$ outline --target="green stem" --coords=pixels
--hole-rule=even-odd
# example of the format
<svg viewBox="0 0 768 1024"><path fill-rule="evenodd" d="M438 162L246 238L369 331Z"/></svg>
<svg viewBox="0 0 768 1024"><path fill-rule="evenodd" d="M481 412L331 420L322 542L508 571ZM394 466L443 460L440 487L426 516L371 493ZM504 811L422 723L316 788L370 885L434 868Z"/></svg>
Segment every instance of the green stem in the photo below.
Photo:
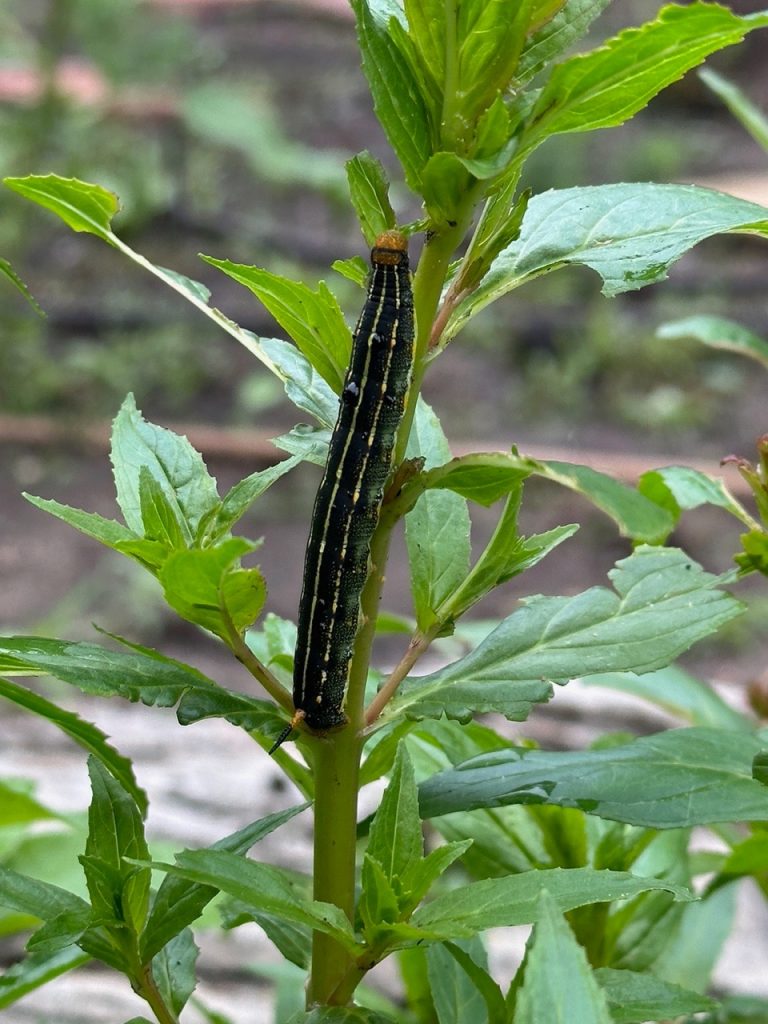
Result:
<svg viewBox="0 0 768 1024"><path fill-rule="evenodd" d="M425 634L420 632L414 634L404 655L371 702L366 711L366 726L370 727L377 719L386 705L396 692L399 686L422 655L427 650L438 631L439 624Z"/></svg>
<svg viewBox="0 0 768 1024"><path fill-rule="evenodd" d="M235 626L225 605L221 601L220 606L221 614L227 629L227 641L230 649L237 659L246 669L264 688L274 701L284 708L289 714L293 714L294 708L292 697L286 689L265 665L252 652Z"/></svg>
<svg viewBox="0 0 768 1024"><path fill-rule="evenodd" d="M134 987L136 992L145 1000L152 1010L159 1024L178 1024L178 1018L166 1004L156 984L152 971L151 962L142 967L136 976Z"/></svg>
<svg viewBox="0 0 768 1024"><path fill-rule="evenodd" d="M359 768L362 744L358 728L350 722L346 727L327 736L312 739L315 781L314 882L314 899L339 906L350 920L354 920L357 807ZM315 931L313 936L312 969L307 996L308 1007L336 1002L334 994L354 965L349 953L330 936Z"/></svg>

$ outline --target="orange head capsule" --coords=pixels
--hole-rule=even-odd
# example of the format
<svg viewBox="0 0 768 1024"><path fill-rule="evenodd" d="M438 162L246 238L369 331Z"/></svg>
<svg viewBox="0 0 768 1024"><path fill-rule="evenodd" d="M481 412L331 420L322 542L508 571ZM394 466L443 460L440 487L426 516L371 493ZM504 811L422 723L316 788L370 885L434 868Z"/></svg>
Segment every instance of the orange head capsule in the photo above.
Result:
<svg viewBox="0 0 768 1024"><path fill-rule="evenodd" d="M402 232L392 229L381 234L376 240L371 252L371 263L382 265L397 265L407 260L408 252L408 242L406 237Z"/></svg>

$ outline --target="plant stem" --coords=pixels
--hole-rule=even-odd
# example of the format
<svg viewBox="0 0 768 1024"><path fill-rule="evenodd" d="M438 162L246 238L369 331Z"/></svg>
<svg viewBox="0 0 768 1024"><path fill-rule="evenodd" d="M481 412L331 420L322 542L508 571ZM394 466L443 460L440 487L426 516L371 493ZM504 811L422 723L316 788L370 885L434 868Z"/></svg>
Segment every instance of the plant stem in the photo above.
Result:
<svg viewBox="0 0 768 1024"><path fill-rule="evenodd" d="M362 742L357 728L352 723L326 737L312 739L315 780L314 881L314 899L339 906L350 919L354 920L356 833L359 769ZM350 954L329 936L316 931L313 936L312 969L307 996L307 1006L333 1003L335 991L353 966Z"/></svg>
<svg viewBox="0 0 768 1024"><path fill-rule="evenodd" d="M220 609L227 628L228 644L236 658L278 704L291 714L294 710L293 701L291 695L275 676L270 671L253 653L247 645L233 623L227 609L221 604Z"/></svg>
<svg viewBox="0 0 768 1024"><path fill-rule="evenodd" d="M376 720L385 706L394 695L402 681L421 656L429 648L437 630L437 626L435 630L425 634L420 632L414 634L404 655L371 702L366 711L366 726L371 726Z"/></svg>
<svg viewBox="0 0 768 1024"><path fill-rule="evenodd" d="M152 972L151 962L142 967L136 982L136 991L149 1005L159 1024L178 1024L178 1019L165 1002L155 982Z"/></svg>

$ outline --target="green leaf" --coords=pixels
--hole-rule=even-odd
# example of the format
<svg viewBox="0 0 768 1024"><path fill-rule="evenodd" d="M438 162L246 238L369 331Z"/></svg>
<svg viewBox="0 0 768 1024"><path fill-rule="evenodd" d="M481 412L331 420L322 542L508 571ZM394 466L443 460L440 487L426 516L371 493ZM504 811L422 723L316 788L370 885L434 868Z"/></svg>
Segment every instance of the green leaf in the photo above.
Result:
<svg viewBox="0 0 768 1024"><path fill-rule="evenodd" d="M726 857L718 873L721 879L741 878L745 876L764 876L768 868L768 832L760 830L736 844Z"/></svg>
<svg viewBox="0 0 768 1024"><path fill-rule="evenodd" d="M186 929L171 940L152 961L152 976L166 1006L172 1009L177 1016L184 1007L195 989L197 980L195 969L199 950L194 941L191 930Z"/></svg>
<svg viewBox="0 0 768 1024"><path fill-rule="evenodd" d="M446 840L461 840L472 843L462 855L462 866L473 879L499 877L543 867L569 866L548 851L544 832L523 806L512 805L485 811L459 812L433 819L434 826Z"/></svg>
<svg viewBox="0 0 768 1024"><path fill-rule="evenodd" d="M443 714L465 722L476 711L498 711L512 720L524 720L533 703L545 701L552 695L549 681L561 683L587 673L630 671L641 673L664 667L697 640L707 635L742 611L739 601L716 588L719 581L678 550L642 547L608 573L617 590L595 587L572 597L531 597L465 657L429 675L408 678L384 713L385 720L403 712L409 717L438 717Z"/></svg>
<svg viewBox="0 0 768 1024"><path fill-rule="evenodd" d="M75 944L92 954L96 955L85 941L85 936L88 931L93 916L89 906L84 909L64 912L48 921L31 936L27 943L27 950L45 955L70 947ZM110 949L104 961L108 963L120 962L122 958L120 953Z"/></svg>
<svg viewBox="0 0 768 1024"><path fill-rule="evenodd" d="M99 515L68 506L51 499L44 499L25 493L23 495L31 504L63 521L86 535L110 548L117 549L119 544L133 542L139 537L120 522L105 518Z"/></svg>
<svg viewBox="0 0 768 1024"><path fill-rule="evenodd" d="M447 329L447 338L455 335L468 318L485 306L528 279L570 264L589 266L604 279L603 293L610 296L637 289L664 279L671 264L699 242L721 232L746 231L768 236L768 210L761 206L697 186L642 183L638 184L615 184L547 191L530 199L519 237L496 258L480 286L459 305Z"/></svg>
<svg viewBox="0 0 768 1024"><path fill-rule="evenodd" d="M300 409L310 414L323 427L333 429L338 413L338 397L321 375L315 369L307 358L301 354L295 346L287 342L276 339L262 339L262 346L276 367L278 375L283 380L287 397Z"/></svg>
<svg viewBox="0 0 768 1024"><path fill-rule="evenodd" d="M585 951L578 943L559 910L556 900L545 889L539 900L538 920L527 949L523 982L517 993L513 1024L538 1024L543 1021L573 1024L613 1024L606 998L599 986L588 962Z"/></svg>
<svg viewBox="0 0 768 1024"><path fill-rule="evenodd" d="M295 457L280 460L280 461L264 470L254 472L237 483L228 491L210 524L205 527L205 541L208 543L223 539L231 528L248 510L257 499L279 479L293 469L301 460Z"/></svg>
<svg viewBox="0 0 768 1024"><path fill-rule="evenodd" d="M462 865L476 879L496 878L538 867L574 866L559 858L548 847L547 829L518 805L485 811L460 812L431 819L434 825L445 840L472 843L462 854ZM438 722L424 722L414 730L409 745L419 776L425 778L484 752L506 749L507 744L494 732L474 722L464 727L450 721L442 720ZM461 845L451 842L449 848ZM566 813L556 809L561 817ZM578 815L583 823L584 815Z"/></svg>
<svg viewBox="0 0 768 1024"><path fill-rule="evenodd" d="M9 280L18 291L22 294L29 304L39 316L45 317L45 313L34 298L24 282L6 259L0 257L0 274Z"/></svg>
<svg viewBox="0 0 768 1024"><path fill-rule="evenodd" d="M202 885L169 873L164 879L154 897L141 941L142 958L146 961L155 956L171 939L197 920L204 908L217 893L219 889L210 885ZM243 855L262 839L307 808L306 803L267 816L216 842L210 849L237 855Z"/></svg>
<svg viewBox="0 0 768 1024"><path fill-rule="evenodd" d="M359 44L362 52L363 68L371 89L376 114L404 170L406 181L413 191L419 192L421 173L431 153L429 117L423 96L409 61L395 43L389 23L390 8L363 0L352 0L352 7L355 14Z"/></svg>
<svg viewBox="0 0 768 1024"><path fill-rule="evenodd" d="M580 494L614 520L621 534L637 541L657 542L667 535L670 525L669 514L636 490L623 484L609 476L586 466L546 459L535 466L533 472Z"/></svg>
<svg viewBox="0 0 768 1024"><path fill-rule="evenodd" d="M521 537L517 531L517 518L520 494L513 492L507 502L490 541L463 582L438 611L440 618L455 620L491 590L535 565L557 546L576 532L579 526L573 524L528 537Z"/></svg>
<svg viewBox="0 0 768 1024"><path fill-rule="evenodd" d="M136 540L120 541L114 549L121 554L136 561L140 565L156 576L158 572L167 559L169 552L168 546L160 541L145 539L134 539Z"/></svg>
<svg viewBox="0 0 768 1024"><path fill-rule="evenodd" d="M0 865L0 905L29 916L42 919L46 923L28 940L27 949L36 956L45 957L66 949L77 943L87 954L100 960L121 972L126 969L123 957L101 929L89 927L93 914L90 905L78 896L55 885L16 872Z"/></svg>
<svg viewBox="0 0 768 1024"><path fill-rule="evenodd" d="M477 936L471 939L448 944L433 944L427 950L428 974L435 1008L439 1024L465 1024L470 1021L476 1024L505 1024L504 1000L500 990L489 976L487 957L482 941ZM493 1008L493 1017L489 1013L489 1000Z"/></svg>
<svg viewBox="0 0 768 1024"><path fill-rule="evenodd" d="M166 496L161 482L155 479L145 465L139 469L139 501L145 539L160 545L165 551L183 549L187 547L188 539L185 535L185 522L177 513Z"/></svg>
<svg viewBox="0 0 768 1024"><path fill-rule="evenodd" d="M262 744L269 748L284 730L286 723L285 717L278 713L276 706L270 701L256 699L247 694L225 690L216 686L211 688L199 687L188 691L181 699L177 712L177 718L180 724L189 725L207 718L220 717L250 733L258 733L257 739L261 738ZM294 776L293 781L300 785L298 779ZM281 768L288 769L281 761Z"/></svg>
<svg viewBox="0 0 768 1024"><path fill-rule="evenodd" d="M768 15L740 18L727 8L712 3L694 2L685 6L669 5L663 8L656 19L639 27L625 30L592 52L572 57L554 67L537 102L521 146L527 150L555 133L592 130L620 125L644 107L656 95L712 53L741 41L749 30L768 24Z"/></svg>
<svg viewBox="0 0 768 1024"><path fill-rule="evenodd" d="M89 916L91 911L88 903L75 894L50 883L24 875L0 864L0 903L4 908L26 914L44 921L50 921L64 914L79 914Z"/></svg>
<svg viewBox="0 0 768 1024"><path fill-rule="evenodd" d="M240 903L235 903L234 906L241 909L240 923L247 921L255 922L263 931L285 960L306 971L309 967L311 961L312 939L312 930L305 925L287 921L276 915L266 913Z"/></svg>
<svg viewBox="0 0 768 1024"><path fill-rule="evenodd" d="M737 353L759 362L764 368L768 369L768 341L737 322L721 317L705 315L697 315L661 324L655 333L657 337L664 339L692 338L713 348Z"/></svg>
<svg viewBox="0 0 768 1024"><path fill-rule="evenodd" d="M432 994L427 972L426 948L422 946L403 947L397 954L397 964L403 987L406 1004L411 1007L417 1024L435 1024L435 1020Z"/></svg>
<svg viewBox="0 0 768 1024"><path fill-rule="evenodd" d="M450 843L436 847L425 857L415 864L403 879L404 898L401 899L401 905L407 916L418 906L434 884L458 858L462 857L473 844L472 838L461 841Z"/></svg>
<svg viewBox="0 0 768 1024"><path fill-rule="evenodd" d="M649 701L671 714L694 726L710 726L731 731L740 730L752 733L753 726L749 719L731 707L711 688L677 666L671 666L640 676L630 673L607 674L583 677L582 682L591 686L601 686L618 690Z"/></svg>
<svg viewBox="0 0 768 1024"><path fill-rule="evenodd" d="M613 910L605 925L605 941L611 946L611 966L633 970L654 970L656 964L662 960L668 947L674 942L674 936L688 904L677 904L664 892L650 892L642 895L635 900ZM630 856L633 873L647 876L662 877L691 886L689 852L690 833L686 830L669 830L652 837L647 832L636 835L637 843L635 849L627 848L625 853L619 852L618 857ZM612 858L606 844L610 847L611 837L619 837L618 826L614 825L606 832L596 855L603 857L608 851L608 860ZM589 941L589 922L583 919L579 923L581 934ZM628 830L624 830L624 843L631 842Z"/></svg>
<svg viewBox="0 0 768 1024"><path fill-rule="evenodd" d="M297 639L297 628L294 622L280 617L270 612L265 616L261 630L250 630L245 638L249 647L264 664L283 669L283 677L287 683L292 679L292 661Z"/></svg>
<svg viewBox="0 0 768 1024"><path fill-rule="evenodd" d="M662 879L642 878L625 872L599 871L589 868L557 869L530 872L471 883L437 896L413 914L412 925L433 935L439 933L443 938L469 937L488 928L532 923L540 919L539 895L545 888L553 897L562 912L594 903L628 899L642 892L657 890L670 891L679 901L693 898L685 888Z"/></svg>
<svg viewBox="0 0 768 1024"><path fill-rule="evenodd" d="M513 490L522 480L533 474L555 482L581 495L612 518L624 536L651 543L663 540L674 527L674 521L667 508L660 508L657 502L612 478L587 466L550 460L537 460L514 453L493 452L472 454L454 459L425 473L422 481L427 488L448 488L482 504L491 504L504 494Z"/></svg>
<svg viewBox="0 0 768 1024"><path fill-rule="evenodd" d="M377 731L370 737L365 749L366 756L361 767L361 774L360 783L361 787L375 781L391 771L400 744L400 740L409 734L413 727L413 723L402 721L393 725L388 726Z"/></svg>
<svg viewBox="0 0 768 1024"><path fill-rule="evenodd" d="M296 886L290 874L278 868L243 858L229 852L210 850L184 851L178 855L176 865L152 864L156 868L200 884L212 886L248 904L293 922L306 925L331 936L349 952L358 955L360 951L348 920L342 911L336 906L306 899Z"/></svg>
<svg viewBox="0 0 768 1024"><path fill-rule="evenodd" d="M293 340L298 348L336 393L340 393L351 349L351 335L335 297L322 281L315 292L305 284L288 279L260 268L204 256L204 260L250 290L264 305Z"/></svg>
<svg viewBox="0 0 768 1024"><path fill-rule="evenodd" d="M395 1024L395 1019L372 1009L357 1007L318 1007L310 1011L301 1011L289 1019L288 1024Z"/></svg>
<svg viewBox="0 0 768 1024"><path fill-rule="evenodd" d="M504 0L488 0L481 4L465 3L458 8L457 38L458 62L456 91L457 120L463 119L470 124L484 111L497 95L508 88L515 72L530 21L533 5L531 0L522 0L512 7Z"/></svg>
<svg viewBox="0 0 768 1024"><path fill-rule="evenodd" d="M173 707L188 690L195 687L216 688L215 684L193 668L157 654L116 652L90 644L77 643L38 637L2 637L0 641L0 669L11 673L27 670L50 675L77 686L84 692L100 696L120 696L154 706Z"/></svg>
<svg viewBox="0 0 768 1024"><path fill-rule="evenodd" d="M391 777L371 826L367 851L368 856L377 861L389 881L401 879L415 869L423 855L423 840L418 805L418 797L414 772L405 746L401 744L398 749Z"/></svg>
<svg viewBox="0 0 768 1024"><path fill-rule="evenodd" d="M33 797L26 787L22 788L20 780L4 780L0 778L0 829L12 826L26 825L38 821L65 820L63 817L50 810ZM0 682L0 695L2 692L2 686Z"/></svg>
<svg viewBox="0 0 768 1024"><path fill-rule="evenodd" d="M384 610L377 615L376 628L377 635L394 635L409 636L413 631L415 624L413 620L409 617L392 612Z"/></svg>
<svg viewBox="0 0 768 1024"><path fill-rule="evenodd" d="M273 439L275 445L279 448L306 461L324 468L327 461L331 431L327 428L317 429L305 424L297 424L290 432Z"/></svg>
<svg viewBox="0 0 768 1024"><path fill-rule="evenodd" d="M86 963L92 958L76 947L69 947L50 954L28 954L25 958L9 967L0 976L0 1009L4 1009L14 1004L26 994L39 988L58 977Z"/></svg>
<svg viewBox="0 0 768 1024"><path fill-rule="evenodd" d="M404 0L404 7L410 35L424 73L431 76L435 89L444 81L445 50L446 46L446 8L443 0Z"/></svg>
<svg viewBox="0 0 768 1024"><path fill-rule="evenodd" d="M373 246L378 236L396 226L396 218L389 199L389 183L383 165L367 151L362 151L346 163L347 178L350 197L358 218L363 235L369 247Z"/></svg>
<svg viewBox="0 0 768 1024"><path fill-rule="evenodd" d="M450 490L482 505L488 507L517 487L532 471L521 460L513 455L510 461L506 453L493 452L467 455L455 458L449 462L431 469L424 474L423 483L426 489L438 488Z"/></svg>
<svg viewBox="0 0 768 1024"><path fill-rule="evenodd" d="M128 863L126 859L147 860L150 854L145 839L141 812L132 798L95 758L91 756L88 763L92 794L88 817L89 831L84 855L81 859L94 912L99 921L123 927L125 923L133 933L138 935L144 927L149 905L151 874L149 869Z"/></svg>
<svg viewBox="0 0 768 1024"><path fill-rule="evenodd" d="M768 999L746 995L726 995L721 998L720 1008L716 1013L700 1019L700 1024L765 1024L768 1019Z"/></svg>
<svg viewBox="0 0 768 1024"><path fill-rule="evenodd" d="M129 528L141 537L144 532L140 494L141 470L145 469L160 486L180 525L187 543L192 543L202 518L218 508L219 502L215 481L208 473L201 456L184 437L145 421L135 403L133 395L128 394L113 424L111 457L119 504Z"/></svg>
<svg viewBox="0 0 768 1024"><path fill-rule="evenodd" d="M351 258L342 260L335 260L331 265L333 270L354 283L363 289L365 289L369 274L368 265L361 257L356 256Z"/></svg>
<svg viewBox="0 0 768 1024"><path fill-rule="evenodd" d="M305 925L297 925L290 921L285 921L274 914L264 912L237 900L225 899L219 907L223 928L237 928L250 922L255 922L288 963L294 964L304 972L309 966L312 953L312 931ZM311 896L311 880L305 878L307 896Z"/></svg>
<svg viewBox="0 0 768 1024"><path fill-rule="evenodd" d="M653 828L680 828L725 821L768 820L768 789L752 778L752 758L763 748L759 739L742 731L729 732L721 728L694 727L667 731L606 749L571 752L548 752L515 748L476 757L421 784L420 808L424 818L456 811L501 806L510 803L548 803L577 808L607 819Z"/></svg>
<svg viewBox="0 0 768 1024"><path fill-rule="evenodd" d="M402 919L398 897L390 880L387 876L383 867L369 855L365 853L361 871L361 889L358 909L364 928L364 934L369 945L374 948L379 948L383 943L387 943L391 936L391 925Z"/></svg>
<svg viewBox="0 0 768 1024"><path fill-rule="evenodd" d="M768 785L768 751L764 747L754 757L752 763L752 777L764 785Z"/></svg>
<svg viewBox="0 0 768 1024"><path fill-rule="evenodd" d="M95 645L32 637L2 637L0 641L0 670L13 674L30 671L50 675L76 686L85 693L98 696L120 696L133 702L139 701L150 706L172 707L178 704L177 717L182 724L189 724L205 717L220 716L247 730L259 729L266 724L280 732L284 724L272 703L223 689L192 667L138 645L131 645L131 653L110 651Z"/></svg>
<svg viewBox="0 0 768 1024"><path fill-rule="evenodd" d="M705 898L683 908L683 914L672 943L665 947L663 954L654 966L654 973L664 980L696 992L704 992L710 985L712 972L733 926L737 883L719 889Z"/></svg>
<svg viewBox="0 0 768 1024"><path fill-rule="evenodd" d="M704 82L726 105L731 112L740 122L758 144L768 151L768 117L750 101L740 88L713 70L705 67L699 72L699 76Z"/></svg>
<svg viewBox="0 0 768 1024"><path fill-rule="evenodd" d="M741 535L742 551L734 556L734 560L740 568L741 573L745 574L755 571L760 572L764 575L768 575L768 533L760 529L749 531Z"/></svg>
<svg viewBox="0 0 768 1024"><path fill-rule="evenodd" d="M241 633L255 622L266 600L266 586L262 575L258 569L240 569L240 558L254 547L242 538L231 538L209 548L174 552L168 557L159 575L166 600L182 618L202 626L227 641L231 640L231 630Z"/></svg>
<svg viewBox="0 0 768 1024"><path fill-rule="evenodd" d="M566 0L533 0L531 7L531 17L528 31L531 34L539 29L544 25L550 22L565 4Z"/></svg>
<svg viewBox="0 0 768 1024"><path fill-rule="evenodd" d="M421 191L424 198L424 203L430 217L434 224L448 226L457 219L459 207L470 185L470 177L462 160L452 152L440 151L432 155L422 171Z"/></svg>
<svg viewBox="0 0 768 1024"><path fill-rule="evenodd" d="M552 695L552 685L541 679L514 679L512 670L508 670L511 677L497 682L484 679L482 689L475 684L479 681L471 674L465 682L459 674L451 678L444 670L429 676L411 678L401 687L399 696L388 705L382 716L384 720L393 720L403 713L413 719L448 717L465 723L471 720L473 714L492 711L502 714L510 721L525 721L535 703L547 703Z"/></svg>
<svg viewBox="0 0 768 1024"><path fill-rule="evenodd" d="M111 228L111 221L119 210L119 201L113 193L95 185L50 174L43 176L30 176L19 178L4 178L4 184L24 197L53 212L76 232L86 232L96 235L111 244L116 243Z"/></svg>
<svg viewBox="0 0 768 1024"><path fill-rule="evenodd" d="M609 0L568 0L552 19L531 34L524 46L516 71L516 79L522 83L532 78L559 55L568 49L586 33L591 23L611 1Z"/></svg>
<svg viewBox="0 0 768 1024"><path fill-rule="evenodd" d="M203 284L183 274L167 268L155 268L163 277L182 294L186 295L191 299L195 299L202 306L207 304L211 296L210 290ZM121 248L126 251L125 247L120 243Z"/></svg>
<svg viewBox="0 0 768 1024"><path fill-rule="evenodd" d="M465 499L451 492L427 492L422 495L406 517L405 528L411 578L411 586L417 623L420 629L426 630L435 619L435 612L463 581L469 570L470 548L470 519ZM450 460L450 451L436 415L428 405L420 399L406 454L411 458L423 458L427 469Z"/></svg>
<svg viewBox="0 0 768 1024"><path fill-rule="evenodd" d="M460 157L465 168L479 180L495 177L506 167L517 143L512 136L511 118L501 94L498 94L478 120L475 132L475 140L473 145L471 158Z"/></svg>
<svg viewBox="0 0 768 1024"><path fill-rule="evenodd" d="M218 310L208 305L209 292L203 285L185 276L155 265L120 240L110 229L110 221L117 209L117 198L100 186L53 175L5 179L5 183L20 194L57 214L74 230L93 233L118 249L122 253L178 293L258 358L276 375L282 375L264 350L259 340L252 333L241 328Z"/></svg>
<svg viewBox="0 0 768 1024"><path fill-rule="evenodd" d="M487 966L482 960L476 961L460 941L443 944L446 948L462 967L482 996L487 1009L488 1024L507 1024L509 1015L504 997L499 986L488 972Z"/></svg>
<svg viewBox="0 0 768 1024"><path fill-rule="evenodd" d="M594 971L595 978L605 994L614 1024L642 1024L646 1021L676 1018L685 1014L692 1014L716 1009L718 1004L707 997L666 982L651 974L602 967Z"/></svg>
<svg viewBox="0 0 768 1024"><path fill-rule="evenodd" d="M671 512L675 522L679 519L681 512L708 504L724 509L743 523L751 525L752 521L745 509L729 492L722 480L685 466L671 466L645 472L638 481L638 490L649 499Z"/></svg>
<svg viewBox="0 0 768 1024"><path fill-rule="evenodd" d="M0 696L51 722L83 748L96 757L130 795L142 812L147 812L147 796L136 781L130 760L122 756L109 744L107 736L93 724L83 720L76 714L61 708L39 695L5 679L0 679ZM49 670L30 664L29 669L35 672ZM7 637L0 641L0 651L8 650L4 647ZM16 653L22 653L21 648L15 647ZM32 639L29 643L36 644L36 640Z"/></svg>

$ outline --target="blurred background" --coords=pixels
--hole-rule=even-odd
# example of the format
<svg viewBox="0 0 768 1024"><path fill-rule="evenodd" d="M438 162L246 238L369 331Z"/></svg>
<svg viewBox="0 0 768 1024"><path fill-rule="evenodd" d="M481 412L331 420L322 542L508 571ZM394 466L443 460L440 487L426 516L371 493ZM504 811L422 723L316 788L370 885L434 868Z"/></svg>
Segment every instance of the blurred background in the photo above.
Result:
<svg viewBox="0 0 768 1024"><path fill-rule="evenodd" d="M361 293L329 268L334 260L366 252L346 195L344 161L366 147L382 159L395 180L394 205L402 222L418 217L373 115L347 4L340 0L0 0L0 174L56 173L106 185L122 200L115 231L147 258L206 283L218 308L258 335L280 332L252 295L198 259L199 251L333 287L353 323ZM11 261L47 315L39 318L15 291L0 281L0 624L5 631L94 639L91 623L190 660L227 686L249 685L209 639L165 611L153 581L134 566L24 503L22 490L115 517L107 449L108 423L129 390L148 419L188 433L219 480L221 490L276 457L268 442L297 420L278 383L250 355L164 286L94 238L74 234L49 214L0 189L0 254ZM682 340L661 340L655 332L665 321L701 313L732 317L768 339L768 249L763 241L733 235L704 242L674 267L668 282L608 301L599 294L599 279L584 268L562 270L515 292L476 318L432 368L426 388L456 450L517 445L525 455L556 455L634 480L643 469L680 461L717 474L720 458L734 452L752 458L756 438L768 430L768 377L753 363ZM534 190L621 181L697 182L768 205L768 156L694 72L621 129L553 138L535 154L527 178ZM610 522L555 486L533 481L523 521L531 530L579 520L581 532L534 571L477 610L485 618L509 613L523 592L572 593L604 581L606 570L629 550ZM270 586L269 610L295 619L308 517L320 471L307 465L279 483L244 524L253 537L266 537L258 558ZM742 587L750 611L686 662L741 704L766 683L768 588L760 579ZM42 795L68 808L88 801L80 752L53 783L43 758L65 756L50 729L5 709L0 724L0 771L41 777ZM525 729L552 746L582 745L592 732L629 724L636 731L659 729L661 719L629 705L596 719L594 707L558 699ZM725 571L738 545L736 522L712 510L689 512L673 538L711 571ZM763 30L708 62L768 114L768 37ZM106 716L126 752L145 758L168 742L167 717L121 706L105 712L88 701L86 717ZM657 14L658 0L620 0L597 21L587 46ZM198 745L196 768L148 778L161 800L181 790L210 810L215 798L189 792L211 783ZM391 610L409 613L403 552L395 554L387 599ZM271 771L260 762L244 769L243 806ZM189 840L172 808L160 813L159 832ZM496 513L482 509L474 518L478 545L492 529ZM195 838L210 841L227 829L214 816ZM763 8L765 3L735 0L726 5L743 15ZM219 725L198 727L215 744ZM738 474L726 468L727 482L739 491Z"/></svg>

